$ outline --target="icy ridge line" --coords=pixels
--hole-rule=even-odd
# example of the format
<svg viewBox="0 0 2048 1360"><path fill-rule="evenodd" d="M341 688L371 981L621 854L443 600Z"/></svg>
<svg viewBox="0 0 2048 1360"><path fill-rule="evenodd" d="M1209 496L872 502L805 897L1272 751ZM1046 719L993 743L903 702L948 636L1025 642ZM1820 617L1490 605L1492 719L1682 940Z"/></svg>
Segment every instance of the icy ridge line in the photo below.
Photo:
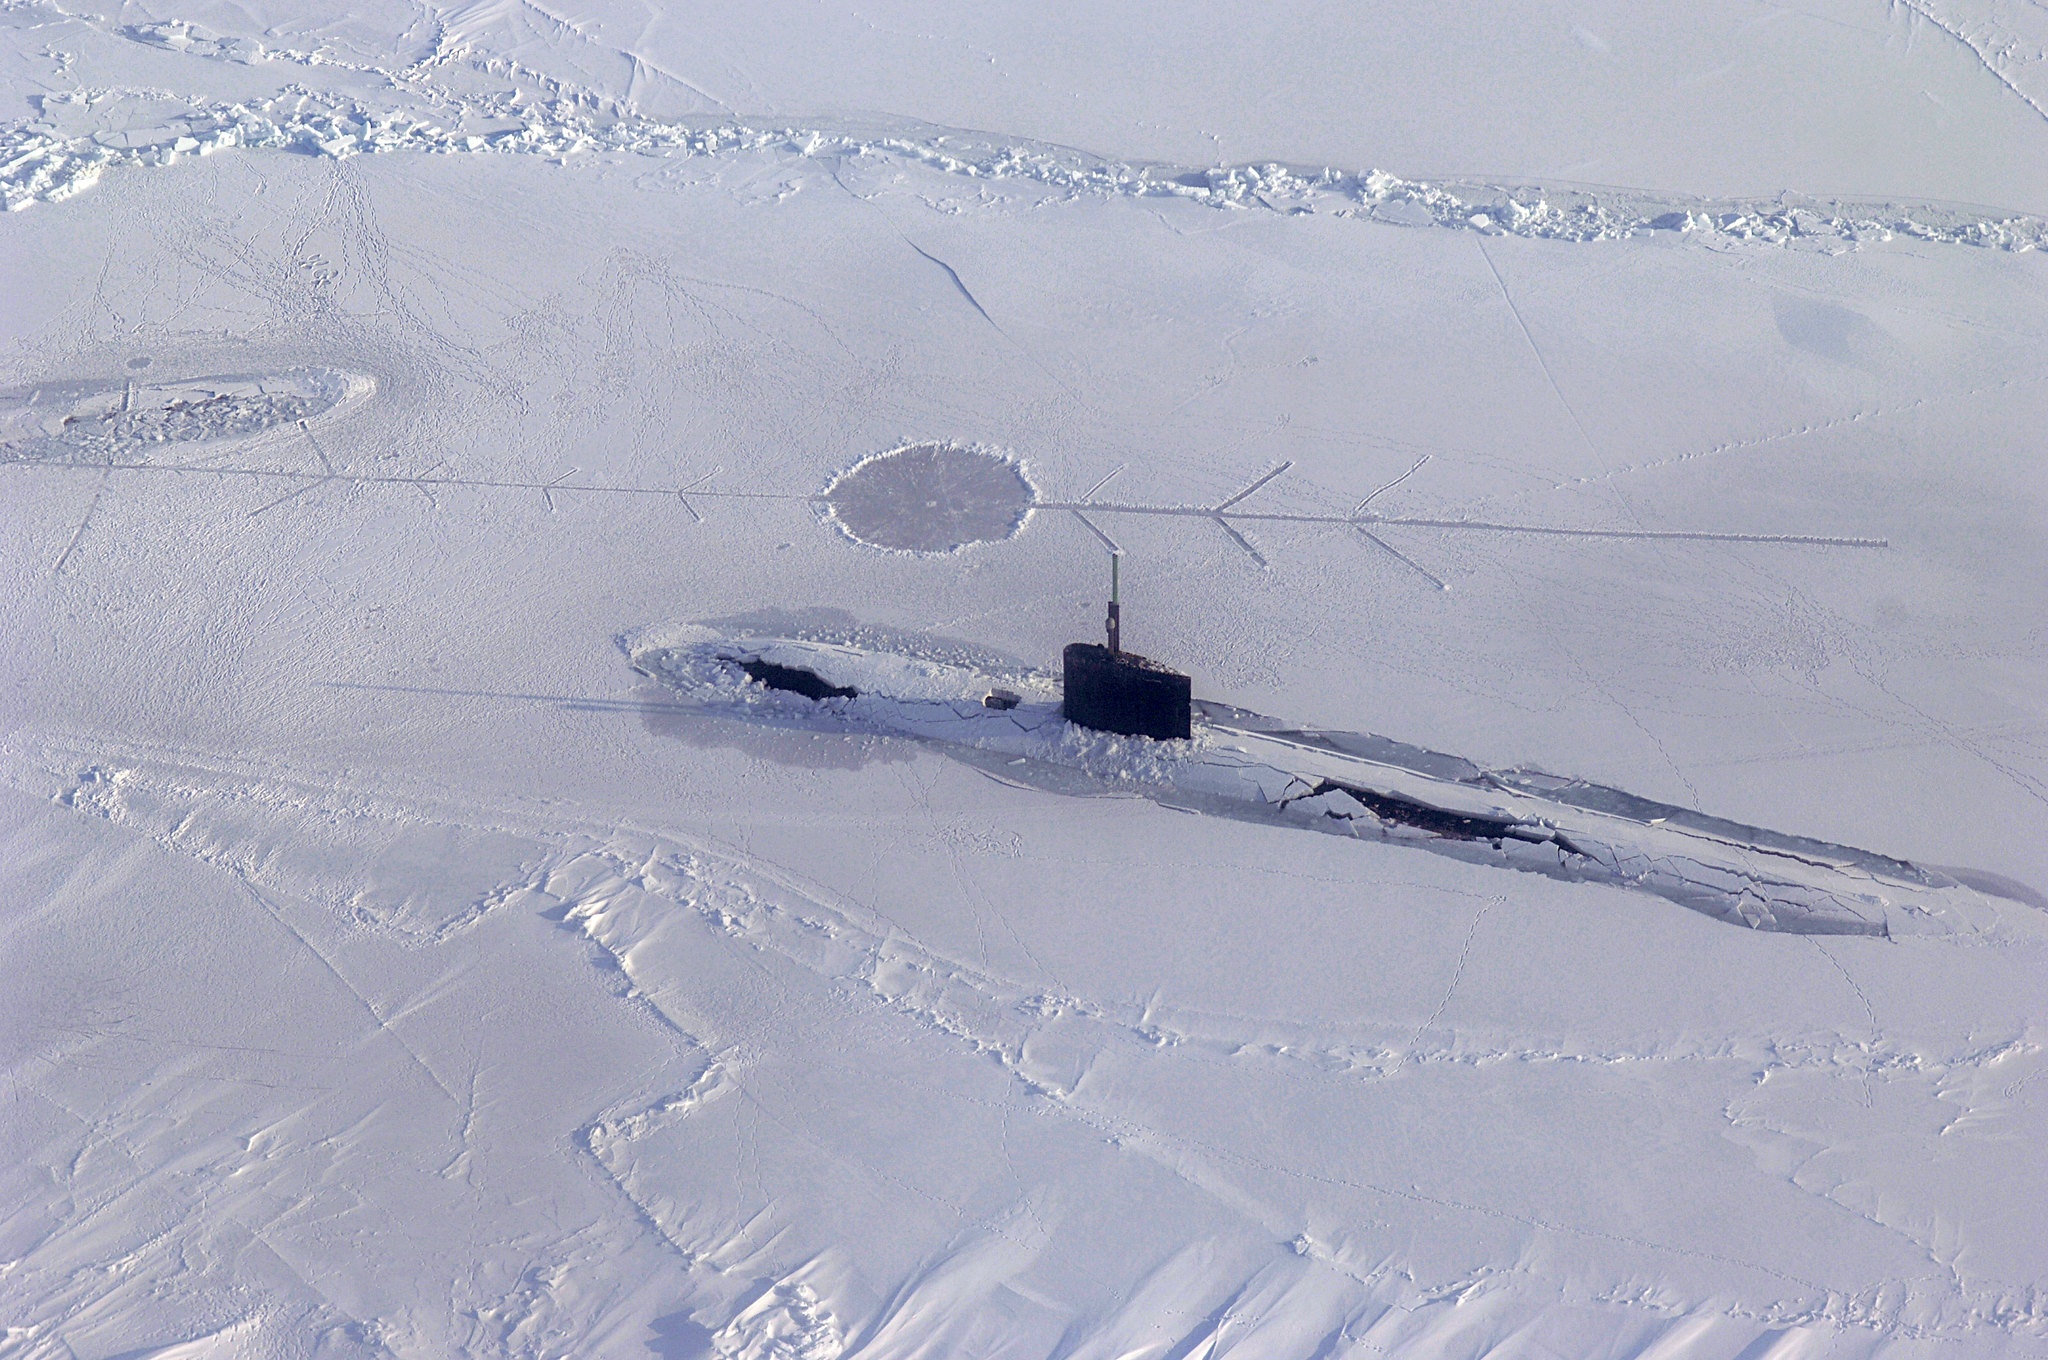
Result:
<svg viewBox="0 0 2048 1360"><path fill-rule="evenodd" d="M882 135L825 127L754 127L731 121L705 126L594 114L579 100L511 97L451 104L438 115L380 109L294 86L276 99L254 103L186 100L188 110L149 128L66 136L47 115L66 106L92 106L133 92L92 89L37 97L44 119L20 121L0 131L0 195L9 211L74 197L115 167L171 165L182 157L235 148L287 150L339 159L372 153L523 154L556 159L605 152L688 159L768 151L804 160L883 159L973 181L1034 183L1068 198L1177 198L1215 208L1365 218L1391 224L1580 242L1622 239L1665 230L1709 239L1839 250L1898 237L2019 252L2048 247L2048 218L1969 208L1802 197L1710 199L1623 189L1562 188L1457 180L1432 183L1374 170L1355 172L1265 162L1202 168L1120 161L1020 139L995 139L931 128Z"/></svg>

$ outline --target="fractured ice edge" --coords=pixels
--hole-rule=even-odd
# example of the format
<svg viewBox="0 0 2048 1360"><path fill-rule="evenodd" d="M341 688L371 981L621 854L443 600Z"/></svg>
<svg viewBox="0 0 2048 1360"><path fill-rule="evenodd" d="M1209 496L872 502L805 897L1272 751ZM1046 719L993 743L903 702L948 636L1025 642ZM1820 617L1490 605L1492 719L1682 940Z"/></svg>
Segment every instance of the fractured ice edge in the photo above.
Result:
<svg viewBox="0 0 2048 1360"><path fill-rule="evenodd" d="M1141 796L1176 809L1412 845L1469 862L1642 890L1732 924L1785 932L1888 936L1964 929L1963 902L1974 890L1941 872L1870 852L1739 824L1589 783L1524 770L1486 771L1463 759L1369 734L1309 730L1211 701L1197 700L1193 739L1162 742L1092 731L1063 719L1056 676L891 637L885 650L824 636L769 636L674 624L620 638L633 667L706 713L770 726L916 739L1019 786L1069 794ZM760 681L792 674L812 677L819 700ZM1013 709L989 709L982 700L995 687L1021 699Z"/></svg>
<svg viewBox="0 0 2048 1360"><path fill-rule="evenodd" d="M1349 171L1266 162L1205 168L1116 160L1052 145L922 125L781 127L667 122L592 108L585 97L514 95L463 98L421 94L417 109L375 109L357 100L294 87L276 98L251 102L171 100L153 96L147 125L68 132L64 125L92 122L96 105L120 106L132 92L87 90L37 96L32 102L44 116L0 128L0 197L9 211L74 197L115 167L160 165L229 148L276 149L336 158L400 150L437 154L523 154L555 159L602 152L680 159L762 153L798 160L912 165L971 182L1031 184L1064 199L1177 198L1216 208L1365 218L1386 223L1583 242L1670 231L1716 240L1838 251L1897 237L2015 251L2048 248L2048 219L1978 207L1782 195L1767 198L1706 199L1633 190L1406 179L1379 170Z"/></svg>
<svg viewBox="0 0 2048 1360"><path fill-rule="evenodd" d="M0 463L54 463L99 466L135 466L152 447L241 438L339 413L368 399L377 385L369 376L328 368L301 366L270 372L150 380L142 377L123 383L93 380L48 382L0 391Z"/></svg>

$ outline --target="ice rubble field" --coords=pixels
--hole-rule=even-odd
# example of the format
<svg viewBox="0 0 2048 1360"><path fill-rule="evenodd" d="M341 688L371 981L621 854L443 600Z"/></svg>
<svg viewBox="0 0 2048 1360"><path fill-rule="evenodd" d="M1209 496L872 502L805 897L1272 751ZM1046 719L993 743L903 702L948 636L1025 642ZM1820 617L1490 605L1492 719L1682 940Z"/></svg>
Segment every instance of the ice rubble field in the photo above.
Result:
<svg viewBox="0 0 2048 1360"><path fill-rule="evenodd" d="M2048 426L2048 22L2008 2L1301 7L1250 23L1234 8L835 6L656 12L625 3L362 4L344 15L256 4L0 8L4 294L0 1014L0 1356L1319 1357L1926 1357L2048 1354L2048 840L2048 557L2040 431ZM1972 875L1957 930L1879 938L1751 931L1642 893L1002 778L910 742L706 714L628 666L620 639L679 626L888 628L1044 665L1099 623L1103 548L1070 512L1042 508L951 555L881 550L833 528L819 495L863 459L915 440L970 443L1016 459L1043 506L1098 499L1174 512L1096 515L1127 552L1127 643L1192 672L1200 695L1310 726L1376 733ZM1197 516L1286 459L1232 529ZM1883 541L1883 547L1628 536L1673 531Z"/></svg>

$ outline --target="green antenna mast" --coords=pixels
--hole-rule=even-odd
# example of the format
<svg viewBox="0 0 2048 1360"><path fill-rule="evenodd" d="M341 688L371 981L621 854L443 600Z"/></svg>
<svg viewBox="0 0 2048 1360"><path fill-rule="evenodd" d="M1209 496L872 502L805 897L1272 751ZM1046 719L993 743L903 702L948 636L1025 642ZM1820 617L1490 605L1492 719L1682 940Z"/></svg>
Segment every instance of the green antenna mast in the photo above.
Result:
<svg viewBox="0 0 2048 1360"><path fill-rule="evenodd" d="M1111 553L1111 590L1106 619L1107 642L1109 653L1116 654L1120 652L1120 611L1119 568L1122 555L1120 551Z"/></svg>

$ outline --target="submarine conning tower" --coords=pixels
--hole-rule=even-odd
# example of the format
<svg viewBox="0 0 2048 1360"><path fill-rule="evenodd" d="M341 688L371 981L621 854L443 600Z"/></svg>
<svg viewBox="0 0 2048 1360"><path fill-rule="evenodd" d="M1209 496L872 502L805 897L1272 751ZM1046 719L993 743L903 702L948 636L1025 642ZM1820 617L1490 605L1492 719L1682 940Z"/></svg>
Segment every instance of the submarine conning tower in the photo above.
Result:
<svg viewBox="0 0 2048 1360"><path fill-rule="evenodd" d="M1120 649L1119 555L1112 555L1111 595L1106 622L1108 644L1072 643L1063 650L1063 716L1072 723L1117 734L1166 740L1191 738L1191 678L1139 655Z"/></svg>

